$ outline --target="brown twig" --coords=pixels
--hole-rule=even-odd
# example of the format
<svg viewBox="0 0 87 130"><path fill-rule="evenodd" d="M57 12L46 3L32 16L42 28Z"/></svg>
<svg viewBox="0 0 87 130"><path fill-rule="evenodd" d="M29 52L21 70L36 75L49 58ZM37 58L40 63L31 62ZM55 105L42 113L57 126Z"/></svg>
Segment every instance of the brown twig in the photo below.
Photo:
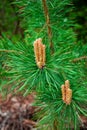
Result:
<svg viewBox="0 0 87 130"><path fill-rule="evenodd" d="M73 60L73 62L77 62L83 60L83 59L87 59L87 56L83 56L78 58L77 58Z"/></svg>
<svg viewBox="0 0 87 130"><path fill-rule="evenodd" d="M50 47L53 54L54 50L52 40L52 31L50 25L50 21L48 9L47 5L46 0L42 0L44 11L44 12L46 18L46 22L48 30L48 36L50 43Z"/></svg>
<svg viewBox="0 0 87 130"><path fill-rule="evenodd" d="M28 124L29 126L29 124L35 127L37 123L29 119L23 119L23 124L26 125Z"/></svg>

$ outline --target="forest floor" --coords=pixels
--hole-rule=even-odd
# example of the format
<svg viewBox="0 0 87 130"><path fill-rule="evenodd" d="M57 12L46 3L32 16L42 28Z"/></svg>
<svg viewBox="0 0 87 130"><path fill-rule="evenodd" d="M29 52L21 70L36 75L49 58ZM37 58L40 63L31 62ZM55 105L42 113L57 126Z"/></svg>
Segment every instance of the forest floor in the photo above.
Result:
<svg viewBox="0 0 87 130"><path fill-rule="evenodd" d="M9 93L5 99L4 101L1 95L0 96L0 130L38 130L34 127L36 127L37 121L36 122L34 118L33 118L36 111L36 107L35 107L32 105L34 101L35 93L33 93L29 95L26 97L21 96L23 95L17 95L13 96L10 94ZM83 125L80 130L87 130L87 118L86 118L82 116L81 117L84 127Z"/></svg>
<svg viewBox="0 0 87 130"><path fill-rule="evenodd" d="M32 93L33 94L28 95L30 96L24 97L20 95L13 96L10 94L8 94L6 99L4 100L3 101L1 94L0 97L0 130L37 130L35 129L36 123L33 118L33 114L35 113L35 109L37 109L33 106L32 105L33 101L34 103L34 94Z"/></svg>

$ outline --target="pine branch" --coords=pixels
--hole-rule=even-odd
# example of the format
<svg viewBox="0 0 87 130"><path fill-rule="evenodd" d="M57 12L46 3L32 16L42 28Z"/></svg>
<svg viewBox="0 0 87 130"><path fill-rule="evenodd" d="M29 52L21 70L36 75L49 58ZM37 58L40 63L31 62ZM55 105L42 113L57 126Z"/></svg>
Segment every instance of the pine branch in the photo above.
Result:
<svg viewBox="0 0 87 130"><path fill-rule="evenodd" d="M50 47L52 54L54 51L54 49L52 41L52 31L50 25L50 19L47 5L46 0L42 0L44 12L46 18L46 22L48 30L48 35L50 43Z"/></svg>

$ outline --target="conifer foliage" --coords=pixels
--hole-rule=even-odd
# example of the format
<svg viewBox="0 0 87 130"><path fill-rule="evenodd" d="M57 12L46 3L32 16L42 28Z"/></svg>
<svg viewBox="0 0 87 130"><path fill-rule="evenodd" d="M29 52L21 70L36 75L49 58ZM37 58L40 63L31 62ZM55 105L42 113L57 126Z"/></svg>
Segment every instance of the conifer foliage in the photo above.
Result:
<svg viewBox="0 0 87 130"><path fill-rule="evenodd" d="M48 0L50 1L42 0L16 0L14 3L18 6L20 14L23 19L22 24L25 29L25 38L23 42L18 42L14 44L8 39L4 37L4 40L1 40L0 50L7 55L7 60L5 62L7 69L6 73L10 80L7 84L11 84L12 86L9 92L12 92L15 88L17 91L21 91L26 95L33 91L37 92L36 101L36 106L40 107L39 114L39 122L37 126L41 128L41 130L62 130L75 128L73 129L78 130L78 125L82 124L81 115L87 116L87 109L86 111L87 103L87 86L86 88L87 83L85 79L86 76L84 71L84 67L86 63L86 57L80 59L80 56L83 57L86 55L86 45L83 50L79 47L77 50L76 37L73 31L73 21L70 20L70 13L73 9L72 4L69 0Z"/></svg>

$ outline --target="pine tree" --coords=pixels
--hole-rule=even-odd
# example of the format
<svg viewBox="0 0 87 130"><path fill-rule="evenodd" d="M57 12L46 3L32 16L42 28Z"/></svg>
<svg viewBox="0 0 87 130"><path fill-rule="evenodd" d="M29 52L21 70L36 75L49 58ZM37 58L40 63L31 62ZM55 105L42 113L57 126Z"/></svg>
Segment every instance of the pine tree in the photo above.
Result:
<svg viewBox="0 0 87 130"><path fill-rule="evenodd" d="M73 31L74 24L72 19L71 21L70 13L73 9L72 4L69 0L52 0L48 1L44 0L21 0L19 1L17 0L13 3L16 4L19 9L19 11L23 20L21 22L25 30L25 37L23 42L18 42L14 44L8 39L5 37L1 41L0 47L0 51L6 54L7 60L3 62L5 62L7 69L6 75L11 80L6 84L12 84L12 86L8 93L12 93L15 88L17 92L22 91L24 95L26 95L33 91L36 91L36 105L40 108L39 115L39 121L38 125L41 129L46 130L62 130L74 128L76 130L78 129L78 125L83 122L81 120L81 115L87 116L86 105L87 107L87 87L86 76L84 67L85 67L87 56L86 50L87 46L81 46L81 43L75 43L77 42L75 34Z"/></svg>

